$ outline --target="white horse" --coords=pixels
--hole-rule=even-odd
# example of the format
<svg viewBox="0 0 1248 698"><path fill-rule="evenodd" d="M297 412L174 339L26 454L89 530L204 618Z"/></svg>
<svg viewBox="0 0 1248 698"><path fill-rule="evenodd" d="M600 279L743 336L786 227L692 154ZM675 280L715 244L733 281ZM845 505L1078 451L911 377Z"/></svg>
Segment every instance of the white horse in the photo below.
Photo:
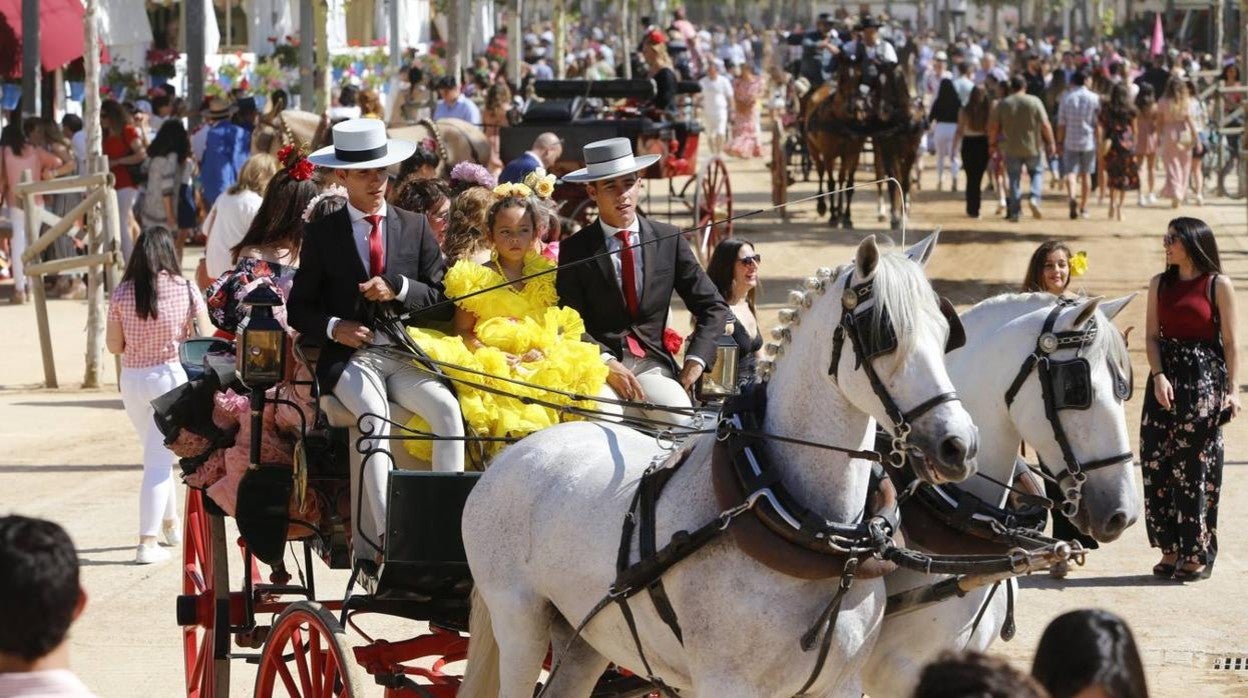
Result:
<svg viewBox="0 0 1248 698"><path fill-rule="evenodd" d="M643 470L668 454L656 439L612 424L565 423L537 433L503 451L474 488L463 513L463 540L476 587L470 627L470 653L461 695L531 698L549 646L563 663L547 692L551 697L587 696L610 661L640 673L644 667L618 605L611 604L573 641L573 630L613 585L623 522ZM807 293L795 292L801 316L772 371L763 426L767 433L854 448L871 447L875 420L892 424L866 373L869 364L901 410L913 410L952 390L943 360L948 328L921 268L935 245L934 235L905 253L881 254L870 236L858 246L855 263L809 280ZM662 580L683 631L682 644L643 593L629 600L644 651L656 677L689 695L720 698L735 696L792 696L815 668L817 651L803 652L799 641L837 590L837 579L812 581L780 574L746 556L727 535L719 537L665 573ZM827 520L860 522L871 476L868 464L838 452L771 441L764 448L786 487ZM826 664L809 694L857 697L860 669L878 628L885 598L882 580L857 580L844 597ZM924 452L931 480L960 481L973 474L977 435L970 418L956 401L940 400L911 422L910 445ZM721 514L709 478L709 456L716 439L708 434L699 438L686 465L672 477L657 505L657 544L662 547L678 530L692 531ZM831 376L834 334L844 315L844 291L870 280L875 300L864 302L858 314L879 317L886 310L899 339L896 349L860 363L857 351L847 341Z"/></svg>
<svg viewBox="0 0 1248 698"><path fill-rule="evenodd" d="M981 432L978 471L1008 484L1014 477L1020 440L1035 450L1051 475L1057 476L1067 464L1046 414L1039 373L1033 369L1009 406L1005 397L1028 355L1035 351L1044 323L1056 305L1049 294L1017 294L987 299L962 314L968 344L947 357L949 373ZM1018 590L1012 579L1013 590L982 587L963 596L886 618L862 679L870 696L902 696L911 694L923 667L945 649L986 650L1001 630L1007 611L1007 593ZM1059 362L1079 355L1089 360L1091 405L1085 410L1063 409L1056 413L1075 456L1083 464L1130 451L1123 400L1116 395L1114 381L1131 375L1125 340L1110 321L1134 296L1109 301L1085 300L1061 311L1052 330L1062 332L1098 328L1089 346L1062 348L1050 355ZM1101 542L1113 541L1138 518L1141 507L1129 458L1088 473L1074 522L1080 530ZM899 569L885 577L889 594L934 584L946 578ZM1009 492L980 476L958 485L991 505L1002 506ZM1061 500L1051 514L1058 517Z"/></svg>

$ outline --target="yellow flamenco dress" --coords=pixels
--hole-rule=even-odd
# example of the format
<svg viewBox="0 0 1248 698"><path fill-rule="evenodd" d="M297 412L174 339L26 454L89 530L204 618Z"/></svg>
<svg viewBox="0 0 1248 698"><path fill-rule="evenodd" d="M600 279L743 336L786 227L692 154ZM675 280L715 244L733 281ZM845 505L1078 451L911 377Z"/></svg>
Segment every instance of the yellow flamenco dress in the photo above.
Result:
<svg viewBox="0 0 1248 698"><path fill-rule="evenodd" d="M551 389L591 397L601 392L608 373L597 346L583 341L584 321L573 308L559 308L552 262L531 251L524 260L523 275L549 272L526 281L522 291L507 286L457 301L457 306L476 316L475 335L485 346L473 352L458 336L446 336L418 328L409 328L409 334L433 360L470 369L466 371L442 364L441 368L454 382L463 415L472 435L516 438L579 416L542 404L525 404L518 398L527 397L562 406L598 407L593 401L576 401ZM507 283L494 262L487 266L461 259L445 275L446 296L456 298ZM424 440L407 440L403 443L416 458L431 460L432 442ZM507 355L522 356L535 349L542 353L541 359L510 365ZM505 446L505 442L484 442L484 451L489 458ZM416 416L406 426L420 432L428 432L427 422ZM498 393L475 386L487 386Z"/></svg>

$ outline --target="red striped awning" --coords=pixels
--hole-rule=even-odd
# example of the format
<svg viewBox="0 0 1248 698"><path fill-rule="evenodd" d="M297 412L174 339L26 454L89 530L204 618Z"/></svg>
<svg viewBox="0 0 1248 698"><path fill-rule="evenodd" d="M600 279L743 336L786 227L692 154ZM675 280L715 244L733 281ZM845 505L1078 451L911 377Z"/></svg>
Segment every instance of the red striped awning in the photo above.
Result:
<svg viewBox="0 0 1248 698"><path fill-rule="evenodd" d="M53 71L83 56L84 42L84 8L81 0L39 0L40 26L40 56L43 69ZM10 76L20 75L22 64L21 40L22 32L21 10L22 0L0 0L0 74Z"/></svg>

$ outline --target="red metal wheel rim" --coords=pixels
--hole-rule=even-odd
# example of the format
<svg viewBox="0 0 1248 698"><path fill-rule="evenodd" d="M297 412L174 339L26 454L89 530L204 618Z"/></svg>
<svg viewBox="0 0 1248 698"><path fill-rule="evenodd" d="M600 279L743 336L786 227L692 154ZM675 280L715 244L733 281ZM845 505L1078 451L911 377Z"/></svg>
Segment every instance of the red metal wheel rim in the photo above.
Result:
<svg viewBox="0 0 1248 698"><path fill-rule="evenodd" d="M312 605L307 602L297 602L284 611L274 625L262 653L254 693L257 698L284 696L288 698L353 698L357 687L351 675L354 658L348 655L336 623L319 605Z"/></svg>
<svg viewBox="0 0 1248 698"><path fill-rule="evenodd" d="M717 221L723 221L732 217L732 192L727 170L723 161L717 158L709 163L702 181L698 209L698 228L704 230L710 228L706 243L708 248L708 254L721 241L732 235L732 221L711 226Z"/></svg>
<svg viewBox="0 0 1248 698"><path fill-rule="evenodd" d="M219 525L205 509L200 491L189 488L184 516L182 591L184 597L193 599L196 623L183 626L184 663L187 698L213 698L228 690L228 686L218 686L218 676L213 655L217 628L216 598L228 591L216 588L217 583L224 576L218 566L227 564L225 560L217 560L218 555L214 548L214 527Z"/></svg>

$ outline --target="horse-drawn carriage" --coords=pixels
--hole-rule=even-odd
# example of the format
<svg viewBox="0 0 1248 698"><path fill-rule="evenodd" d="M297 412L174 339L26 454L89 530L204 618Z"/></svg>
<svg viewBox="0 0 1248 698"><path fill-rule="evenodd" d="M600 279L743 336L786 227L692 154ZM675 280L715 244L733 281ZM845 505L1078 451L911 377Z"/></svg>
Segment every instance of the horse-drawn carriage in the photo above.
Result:
<svg viewBox="0 0 1248 698"><path fill-rule="evenodd" d="M585 166L581 156L584 145L604 138L625 137L632 141L637 155L659 154L658 162L640 174L645 179L667 181L666 200L657 201L648 186L641 208L646 215L665 217L685 230L699 258L704 264L717 243L731 234L733 206L731 181L725 163L716 156L699 165L698 150L701 125L695 117L692 97L700 90L696 83L679 83L676 108L665 112L644 107L657 94L653 79L593 81L569 80L535 82L535 95L545 101L533 101L518 124L500 129L500 156L505 163L526 152L542 132L555 132L563 141L563 157L549 169L557 177ZM558 181L553 195L562 221L564 234L571 234L598 218L596 206L582 185ZM625 107L606 103L611 100L627 100ZM680 226L681 218L689 222Z"/></svg>
<svg viewBox="0 0 1248 698"><path fill-rule="evenodd" d="M817 273L795 297L770 353L781 360L762 368L768 381L680 438L667 428L650 437L617 424L560 424L501 449L488 473L432 473L394 447L383 541L367 539L349 479L375 451L361 452L376 414L355 419L331 396L318 396L307 377L317 357L312 347L296 346L287 356L281 328L258 301L239 335L238 366L228 344L202 357L187 357L204 375L157 402L157 417L190 482L224 443L244 444L245 470L230 508L240 534L241 567L231 580L225 510L198 488L188 494L178 621L183 628L188 696L227 696L231 659L258 664L255 696L361 696L373 682L389 696L454 696L462 681L450 666L468 657L470 593L479 580L468 570L489 570L484 593L471 599L473 632L517 626L496 593L534 581L506 578L522 569L547 569L554 587L567 591L557 607L588 609L594 598L607 594L582 624L600 640L606 628L623 628L615 606L665 580L675 608L686 618L684 640L667 656L655 651L671 644L668 620L647 604L635 603L637 652L603 656L642 675L579 662L570 633L579 615L541 645L546 667L585 688L565 693L547 684L552 695L586 695L585 671L594 696L635 696L706 680L664 670L687 644L705 642L706 612L722 623L755 611L780 623L750 625L752 632L717 634L729 655L783 637L784 670L752 677L780 690L810 673L805 687L825 688L846 678L827 665L862 666L854 647L838 645L878 622L879 580L876 562L957 576L889 597L889 614L912 611L1068 558L1071 548L1041 535L1011 506L990 506L948 485L932 494L923 482L961 480L972 473L973 434L939 356L958 347L962 328L949 306L938 307L918 265L932 253L931 239L902 254L882 255L869 237L854 264ZM1044 408L1061 448L1052 462L1072 473L1123 464L1123 456L1078 460L1072 452L1119 435L1107 425L1123 419L1121 386L1104 387L1124 359L1105 350L1111 336L1091 303L1025 308L1045 324L1016 330L1039 333L1035 351L1009 389L1020 416ZM894 543L899 500L889 498L871 459L910 468L900 503L932 508L926 524L944 530L942 545L957 547L959 536L980 537L975 555L922 553ZM499 483L539 485L543 474L580 470L586 483L609 476L608 501L599 505L590 491L559 499L560 512L524 511ZM730 585L764 586L779 608L755 609L740 598L723 608L689 603L684 590L723 580L707 568L727 559L737 565ZM514 565L507 555L533 555L534 540L592 547L562 560L583 564L622 551L618 579L611 564L591 569L592 585L568 584L587 571L533 559ZM428 623L428 630L396 643L373 638L360 631L358 616L375 614ZM1115 503L1100 500L1102 472L1075 478L1067 514L1099 517ZM345 595L319 600L313 565L318 557L331 568L352 570ZM273 463L268 423L292 424L290 463ZM1048 353L1086 350L1093 359L1081 383L1061 380L1088 359L1050 363ZM549 526L588 506L591 518L553 538L526 526ZM402 427L409 415L392 404L392 443L431 437ZM892 432L876 452L861 449L875 414ZM511 676L507 695L531 694L519 684L538 677L536 665ZM1094 411L1065 431L1055 415L1072 407ZM623 521L640 522L637 544L617 545ZM815 622L798 652L793 617ZM1005 336L1002 318L990 318L977 335ZM487 653L466 663L468 673L501 660ZM1055 450L1039 432L1026 438L1045 454ZM234 425L215 407L241 402ZM486 632L481 637L506 646L517 638ZM1065 405L1048 410L1054 380ZM797 478L810 491L786 490L788 479ZM679 496L658 499L666 480ZM600 625L589 622L599 611L613 616ZM818 512L804 508L800 500L814 496ZM624 523L624 543L631 543L634 528ZM874 515L861 519L864 499ZM259 562L272 568L265 582ZM501 556L481 567L487 553Z"/></svg>

